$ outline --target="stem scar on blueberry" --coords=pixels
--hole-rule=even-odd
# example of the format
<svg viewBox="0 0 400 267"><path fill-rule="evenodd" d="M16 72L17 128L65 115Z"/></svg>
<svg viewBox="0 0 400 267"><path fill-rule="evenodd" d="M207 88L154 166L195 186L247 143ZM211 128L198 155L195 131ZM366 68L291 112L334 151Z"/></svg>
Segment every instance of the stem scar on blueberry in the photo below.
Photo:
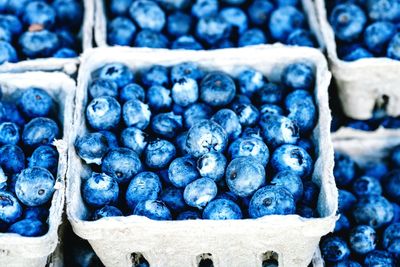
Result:
<svg viewBox="0 0 400 267"><path fill-rule="evenodd" d="M273 202L271 198L265 198L263 201L263 205L266 206L270 206L272 203Z"/></svg>
<svg viewBox="0 0 400 267"><path fill-rule="evenodd" d="M39 189L38 192L39 195L43 195L45 192L45 190L43 189Z"/></svg>
<svg viewBox="0 0 400 267"><path fill-rule="evenodd" d="M232 172L230 176L230 179L233 180L237 178L237 173L236 172Z"/></svg>

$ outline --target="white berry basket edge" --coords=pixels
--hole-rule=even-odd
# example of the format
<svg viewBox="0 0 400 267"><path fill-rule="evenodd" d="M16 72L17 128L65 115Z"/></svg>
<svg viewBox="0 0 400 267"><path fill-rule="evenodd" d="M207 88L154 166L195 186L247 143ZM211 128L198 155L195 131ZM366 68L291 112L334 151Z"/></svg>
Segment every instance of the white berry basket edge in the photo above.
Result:
<svg viewBox="0 0 400 267"><path fill-rule="evenodd" d="M105 5L104 0L95 0L95 21L94 40L98 47L108 46L107 39L107 20L106 9ZM325 48L325 46L318 22L318 20L314 5L312 0L301 0L303 9L306 15L308 24L313 34L314 34L320 49L322 52Z"/></svg>
<svg viewBox="0 0 400 267"><path fill-rule="evenodd" d="M0 266L15 267L23 266L34 267L43 267L47 265L49 255L53 252L60 241L58 232L62 219L65 197L65 180L67 168L67 154L69 135L71 129L76 83L65 74L60 72L47 73L45 72L27 72L23 73L4 73L0 74L0 84L3 94L3 99L8 99L13 100L19 97L20 93L32 86L46 90L58 104L58 119L62 124L63 138L54 141L54 145L56 146L59 153L59 161L54 194L52 198L49 218L48 220L49 230L44 236L38 237L25 237L15 234L6 233L0 234Z"/></svg>
<svg viewBox="0 0 400 267"><path fill-rule="evenodd" d="M400 115L400 90L397 89L400 82L400 61L393 60L388 58L368 58L359 60L352 62L347 62L339 59L337 54L335 37L333 29L328 21L327 12L325 5L325 0L315 0L316 9L322 33L326 46L331 69L337 85L340 100L345 114L350 118L364 120L371 118L376 105L384 105L388 115L395 117Z"/></svg>
<svg viewBox="0 0 400 267"><path fill-rule="evenodd" d="M331 134L333 142L337 140L341 140L362 139L373 139L377 137L382 138L400 138L400 129L391 129L383 128L381 125L379 128L373 131L364 131L347 127L343 127L339 128L336 132L332 133Z"/></svg>
<svg viewBox="0 0 400 267"><path fill-rule="evenodd" d="M124 47L89 49L83 56L78 78L74 124L69 147L69 166L67 176L67 214L76 234L89 241L97 254L106 266L132 266L131 253L140 252L154 267L197 266L200 254L211 253L214 266L261 266L263 252L272 251L278 253L280 266L306 266L311 260L321 237L333 230L336 219L337 201L337 191L333 177L333 149L330 137L329 127L331 119L328 104L328 87L331 77L325 58L318 50L307 48L292 48L275 45L213 51L171 51L163 49L141 49ZM317 77L315 95L319 113L318 124L312 134L319 154L313 175L314 181L321 185L321 192L319 196L318 208L323 218L307 219L301 218L297 215L279 216L268 216L258 219L219 221L198 220L194 221L155 221L139 216L105 218L97 221L86 221L87 209L82 200L80 192L81 177L87 177L89 173L76 154L73 143L77 136L87 131L84 116L85 107L87 103L87 89L91 72L107 63L122 62L134 70L158 64L171 66L181 62L190 61L196 62L206 69L218 69L234 75L238 72L237 66L251 66L263 72L272 80L277 80L283 67L292 61L309 60L315 63Z"/></svg>
<svg viewBox="0 0 400 267"><path fill-rule="evenodd" d="M50 58L43 58L28 60L23 60L19 62L13 63L6 62L0 65L0 73L13 72L40 71L59 71L67 73L68 75L72 75L76 73L78 69L79 61L79 57L71 58ZM92 47L93 40L94 22L94 10L95 6L94 1L96 0L82 0L83 4L84 12L83 22L80 34L82 39L81 43L83 51Z"/></svg>

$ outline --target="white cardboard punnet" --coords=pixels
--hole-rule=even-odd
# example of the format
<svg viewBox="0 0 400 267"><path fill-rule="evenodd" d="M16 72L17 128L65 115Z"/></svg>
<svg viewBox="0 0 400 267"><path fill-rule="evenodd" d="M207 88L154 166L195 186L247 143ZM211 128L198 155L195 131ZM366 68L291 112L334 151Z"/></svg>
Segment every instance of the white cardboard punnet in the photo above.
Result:
<svg viewBox="0 0 400 267"><path fill-rule="evenodd" d="M323 37L326 45L332 73L335 79L338 89L339 97L341 101L344 113L350 118L364 120L371 118L375 107L380 106L384 107L388 115L395 117L400 115L400 90L398 90L400 82L400 61L387 58L370 58L362 59L352 62L347 62L338 58L337 49L334 32L328 21L327 12L325 5L325 0L315 0L316 8Z"/></svg>
<svg viewBox="0 0 400 267"><path fill-rule="evenodd" d="M49 229L45 235L40 237L23 237L16 234L4 233L0 233L0 266L14 267L45 267L48 261L48 257L55 249L59 242L58 231L64 206L65 180L67 165L67 152L69 140L69 134L71 130L74 99L75 93L75 82L64 73L56 72L52 73L38 72L28 72L24 73L6 73L0 74L0 85L3 95L2 99L11 100L16 100L23 91L31 87L36 87L46 90L58 104L58 118L62 126L63 138L55 141L54 143L59 153L59 160L55 188L56 189L51 202L50 214L48 219Z"/></svg>
<svg viewBox="0 0 400 267"><path fill-rule="evenodd" d="M79 63L79 58L53 58L43 58L28 60L23 60L19 62L13 63L5 62L7 63L0 64L0 73L15 72L38 71L59 71L67 73L69 76L77 72ZM81 39L82 50L84 51L92 47L93 40L94 22L94 10L95 6L94 1L96 0L82 0L83 3L84 13L83 23L79 35Z"/></svg>
<svg viewBox="0 0 400 267"><path fill-rule="evenodd" d="M113 48L99 48L89 50L83 55L79 72L74 123L69 146L69 165L67 177L67 214L75 233L81 237L88 240L95 251L105 265L112 267L132 266L131 253L142 253L153 267L179 267L198 266L199 255L210 252L214 267L261 266L264 252L272 251L277 252L280 266L288 267L295 266L307 266L311 260L321 237L333 230L336 219L337 201L337 192L333 177L333 150L330 138L330 113L328 105L328 86L331 78L325 58L318 50L307 48L289 48L278 45L211 51L171 51L163 49ZM318 156L312 178L322 188L317 206L322 218L305 219L297 215L279 216L268 216L258 219L252 219L221 221L202 220L186 221L153 221L145 217L137 216L104 218L97 221L87 221L89 212L82 200L80 192L81 178L86 179L90 174L90 169L84 166L75 151L73 144L76 137L88 131L84 114L88 99L87 87L93 71L108 63L120 62L125 64L135 71L155 65L172 66L179 63L190 61L196 62L203 68L209 70L221 70L235 76L243 66L252 67L262 72L272 81L279 80L282 69L289 63L303 60L312 61L316 67L316 88L314 93L319 113L319 120L312 136Z"/></svg>
<svg viewBox="0 0 400 267"><path fill-rule="evenodd" d="M335 143L336 140L341 140L362 139L369 139L378 137L381 138L388 138L386 139L395 138L400 138L400 129L391 129L383 128L381 125L379 128L374 131L364 131L347 127L343 127L339 128L336 132L332 133L331 132L332 139Z"/></svg>
<svg viewBox="0 0 400 267"><path fill-rule="evenodd" d="M94 40L98 47L108 46L107 39L107 20L106 11L107 7L104 0L95 0L95 23ZM318 20L314 5L312 0L301 0L302 6L305 13L307 17L307 21L311 31L314 35L318 43L320 49L324 50L325 46L318 22ZM265 25L266 28L269 25Z"/></svg>

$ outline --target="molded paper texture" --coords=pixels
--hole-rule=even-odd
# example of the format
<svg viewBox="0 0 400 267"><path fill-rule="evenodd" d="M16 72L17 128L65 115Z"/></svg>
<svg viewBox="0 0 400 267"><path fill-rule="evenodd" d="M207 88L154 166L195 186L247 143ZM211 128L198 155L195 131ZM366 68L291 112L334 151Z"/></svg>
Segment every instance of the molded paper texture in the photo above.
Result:
<svg viewBox="0 0 400 267"><path fill-rule="evenodd" d="M69 145L69 165L67 177L67 214L76 234L89 241L97 254L105 265L114 267L125 266L132 266L131 253L142 253L153 267L161 267L198 266L198 255L210 252L214 267L261 266L264 252L273 251L278 254L280 267L307 266L311 260L321 237L333 230L336 219L337 203L337 191L333 176L333 148L330 137L330 112L328 104L328 87L331 77L325 58L318 50L307 48L290 48L279 45L267 46L211 51L177 51L115 47L111 48L99 48L87 51L84 55L79 73L74 122ZM314 94L318 107L319 117L317 125L312 134L312 139L316 147L317 158L312 178L321 188L318 204L318 208L321 218L305 219L297 215L279 216L267 216L263 218L225 221L198 220L182 221L154 221L145 217L135 216L106 218L96 221L87 221L88 210L83 203L80 192L81 178L90 175L90 170L82 164L74 149L73 142L77 136L87 131L84 114L88 99L87 87L90 81L92 72L107 63L120 62L126 64L134 71L154 65L172 66L179 63L190 61L196 62L205 70L221 70L235 76L239 73L241 67L252 67L262 72L272 81L279 80L282 69L289 63L304 60L312 61L316 67L316 87Z"/></svg>
<svg viewBox="0 0 400 267"><path fill-rule="evenodd" d="M59 155L58 171L56 178L55 191L52 199L48 222L49 226L49 230L44 236L38 237L23 237L17 234L3 233L0 234L0 266L14 267L44 267L48 261L48 257L55 249L59 241L58 230L61 223L65 197L65 179L67 168L67 152L69 140L69 134L71 130L73 109L76 85L74 81L65 74L58 72L51 73L39 72L28 72L26 73L10 73L0 74L0 84L3 94L3 99L14 101L19 97L22 92L31 87L35 87L43 89L57 102L58 108L58 120L62 124L63 138L55 141L54 144L57 148Z"/></svg>
<svg viewBox="0 0 400 267"><path fill-rule="evenodd" d="M400 90L398 90L400 82L400 61L387 58L370 58L362 59L352 62L347 62L339 59L337 53L337 49L334 32L328 21L325 0L315 0L315 4L320 25L324 41L326 45L331 69L338 88L339 97L345 114L349 117L354 119L365 120L371 118L375 107L379 106L385 109L388 115L395 117L400 115Z"/></svg>

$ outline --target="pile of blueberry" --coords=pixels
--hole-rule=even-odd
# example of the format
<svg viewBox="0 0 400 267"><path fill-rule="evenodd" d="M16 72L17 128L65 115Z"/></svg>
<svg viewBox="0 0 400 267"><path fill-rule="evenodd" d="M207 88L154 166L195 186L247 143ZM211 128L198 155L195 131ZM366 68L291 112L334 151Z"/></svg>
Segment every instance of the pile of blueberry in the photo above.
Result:
<svg viewBox="0 0 400 267"><path fill-rule="evenodd" d="M77 37L82 24L83 14L83 7L80 0L0 0L0 64L7 62L17 62L24 59L31 59L48 57L65 58L76 57L81 48L81 46Z"/></svg>
<svg viewBox="0 0 400 267"><path fill-rule="evenodd" d="M400 261L400 146L394 148L387 162L377 162L360 169L351 158L342 153L336 153L334 174L339 191L339 209L340 217L336 224L335 231L323 239L320 245L323 257L329 266L349 266L353 267L370 266L392 267L399 266Z"/></svg>
<svg viewBox="0 0 400 267"><path fill-rule="evenodd" d="M83 200L92 211L91 219L96 220L104 217L136 214L157 220L212 219L216 220L249 218L256 218L273 214L299 214L304 217L318 217L316 206L320 189L312 180L314 147L309 137L316 124L318 115L313 96L315 79L314 66L308 62L298 62L286 65L282 73L280 83L269 82L259 71L246 67L239 68L240 72L235 78L221 71L204 71L196 63L186 62L169 68L157 65L134 73L125 65L118 63L107 64L92 73L92 80L88 86L89 102L85 111L87 123L92 132L80 135L75 142L75 148L81 159L91 166L93 172L87 177L82 177L81 191Z"/></svg>
<svg viewBox="0 0 400 267"><path fill-rule="evenodd" d="M326 1L330 15L329 20L334 30L338 47L338 54L340 58L346 61L354 61L361 58L384 57L400 60L400 0L336 0L334 1Z"/></svg>
<svg viewBox="0 0 400 267"><path fill-rule="evenodd" d="M313 35L309 30L306 15L302 12L301 0L198 0L194 1L190 0L112 0L107 3L109 20L107 34L108 45L116 45L157 48L188 49L193 50L227 48L278 42L293 45L316 47L317 43Z"/></svg>
<svg viewBox="0 0 400 267"><path fill-rule="evenodd" d="M40 236L45 234L48 228L47 221L49 214L50 203L54 192L55 178L57 174L58 160L58 153L52 142L61 135L55 116L57 107L51 96L44 90L37 88L29 88L17 97L16 103L5 101L0 102L0 188L0 233L15 233L25 236Z"/></svg>

